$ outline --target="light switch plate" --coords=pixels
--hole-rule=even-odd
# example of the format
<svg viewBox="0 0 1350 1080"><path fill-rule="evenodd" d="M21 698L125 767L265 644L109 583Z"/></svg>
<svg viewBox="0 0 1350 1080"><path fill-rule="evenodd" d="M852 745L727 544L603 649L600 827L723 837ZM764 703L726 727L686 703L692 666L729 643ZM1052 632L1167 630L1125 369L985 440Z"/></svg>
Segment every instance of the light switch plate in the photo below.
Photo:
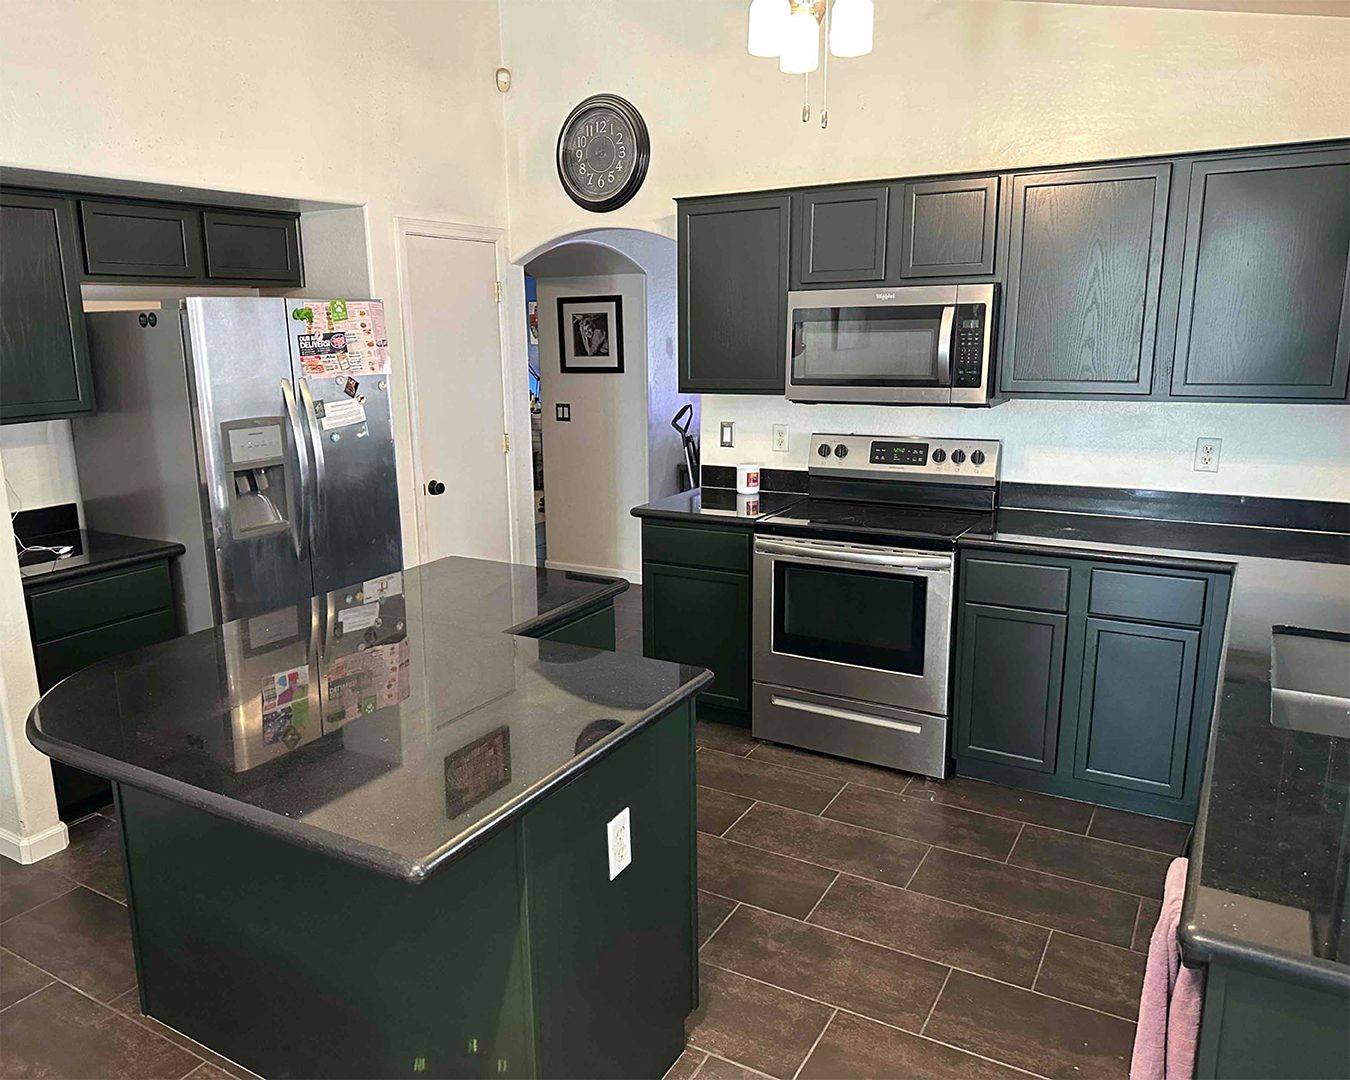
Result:
<svg viewBox="0 0 1350 1080"><path fill-rule="evenodd" d="M570 403L555 403L555 422L571 422Z"/></svg>
<svg viewBox="0 0 1350 1080"><path fill-rule="evenodd" d="M607 824L607 836L609 880L613 880L632 862L632 842L630 822L630 809L626 807Z"/></svg>
<svg viewBox="0 0 1350 1080"><path fill-rule="evenodd" d="M730 448L734 446L734 422L728 421L722 421L720 424L720 447Z"/></svg>

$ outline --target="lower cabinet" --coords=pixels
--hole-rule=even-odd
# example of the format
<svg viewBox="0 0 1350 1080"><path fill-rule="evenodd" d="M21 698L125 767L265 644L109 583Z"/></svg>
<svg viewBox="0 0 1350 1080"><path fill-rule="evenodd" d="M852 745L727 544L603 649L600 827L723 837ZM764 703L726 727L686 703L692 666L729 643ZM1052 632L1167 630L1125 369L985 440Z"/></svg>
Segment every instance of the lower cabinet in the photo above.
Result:
<svg viewBox="0 0 1350 1080"><path fill-rule="evenodd" d="M613 605L608 603L602 608L580 616L539 636L544 640L553 641L596 649L614 651L616 646L616 626Z"/></svg>
<svg viewBox="0 0 1350 1080"><path fill-rule="evenodd" d="M960 563L955 755L956 773L1181 820L1194 819L1216 688L1229 584L1228 573L1175 566L1145 566L979 549L964 551ZM1042 588L1050 577L1067 582L1067 590Z"/></svg>

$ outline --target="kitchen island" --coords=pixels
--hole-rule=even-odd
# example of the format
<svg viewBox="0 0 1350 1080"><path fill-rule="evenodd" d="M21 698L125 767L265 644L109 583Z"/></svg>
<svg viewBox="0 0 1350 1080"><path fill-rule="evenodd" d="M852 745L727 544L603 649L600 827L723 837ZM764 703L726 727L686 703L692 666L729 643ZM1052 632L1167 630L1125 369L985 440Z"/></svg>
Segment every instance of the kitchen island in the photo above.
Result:
<svg viewBox="0 0 1350 1080"><path fill-rule="evenodd" d="M243 1065L267 1076L660 1076L684 1047L683 1020L697 1000L692 699L711 678L705 671L590 647L613 639L611 601L626 583L466 559L446 559L109 660L77 673L51 690L29 715L29 738L44 753L112 780L121 830L142 1011Z"/></svg>

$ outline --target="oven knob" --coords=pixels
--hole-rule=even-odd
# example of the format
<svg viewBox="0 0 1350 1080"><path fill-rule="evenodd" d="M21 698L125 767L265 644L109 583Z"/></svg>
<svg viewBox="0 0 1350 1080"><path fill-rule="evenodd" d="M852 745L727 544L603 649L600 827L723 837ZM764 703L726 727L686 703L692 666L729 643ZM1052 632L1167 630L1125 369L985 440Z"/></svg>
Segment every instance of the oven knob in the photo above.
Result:
<svg viewBox="0 0 1350 1080"><path fill-rule="evenodd" d="M976 449L970 456L970 460L973 465L979 466L983 464L986 459L983 451Z"/></svg>
<svg viewBox="0 0 1350 1080"><path fill-rule="evenodd" d="M847 445L839 444L834 449L834 453L836 457L842 459L846 457L848 453Z"/></svg>
<svg viewBox="0 0 1350 1080"><path fill-rule="evenodd" d="M828 458L831 453L831 447L827 444L821 444L818 448L817 452L819 457Z"/></svg>
<svg viewBox="0 0 1350 1080"><path fill-rule="evenodd" d="M934 464L940 464L944 462L947 456L946 451L941 448L937 448L932 452L931 459Z"/></svg>
<svg viewBox="0 0 1350 1080"><path fill-rule="evenodd" d="M960 449L955 449L951 455L951 459L954 464L961 465L966 459L966 455L964 451Z"/></svg>

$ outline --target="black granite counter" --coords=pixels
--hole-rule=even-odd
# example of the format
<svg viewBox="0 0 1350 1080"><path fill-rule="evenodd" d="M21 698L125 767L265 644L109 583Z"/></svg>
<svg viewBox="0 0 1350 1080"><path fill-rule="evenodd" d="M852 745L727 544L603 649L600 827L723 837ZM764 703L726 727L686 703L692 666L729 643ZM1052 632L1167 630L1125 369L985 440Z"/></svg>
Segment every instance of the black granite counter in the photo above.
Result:
<svg viewBox="0 0 1350 1080"><path fill-rule="evenodd" d="M72 675L47 693L28 717L29 739L58 760L261 829L353 863L415 882L487 837L524 809L698 691L711 677L704 670L517 635L546 633L627 588L624 582L466 559L446 559L247 620L236 621L98 664Z"/></svg>
<svg viewBox="0 0 1350 1080"><path fill-rule="evenodd" d="M706 487L670 496L633 508L630 513L635 517L693 522L702 521L749 528L762 518L785 509L804 498L804 494L775 492L763 492L754 496L738 495L734 490Z"/></svg>
<svg viewBox="0 0 1350 1080"><path fill-rule="evenodd" d="M24 586L28 588L81 577L163 558L176 558L186 551L181 543L95 531L76 529L29 538L26 543L53 547L68 546L74 548L71 555L60 559L48 552L29 551L20 554L20 570Z"/></svg>

